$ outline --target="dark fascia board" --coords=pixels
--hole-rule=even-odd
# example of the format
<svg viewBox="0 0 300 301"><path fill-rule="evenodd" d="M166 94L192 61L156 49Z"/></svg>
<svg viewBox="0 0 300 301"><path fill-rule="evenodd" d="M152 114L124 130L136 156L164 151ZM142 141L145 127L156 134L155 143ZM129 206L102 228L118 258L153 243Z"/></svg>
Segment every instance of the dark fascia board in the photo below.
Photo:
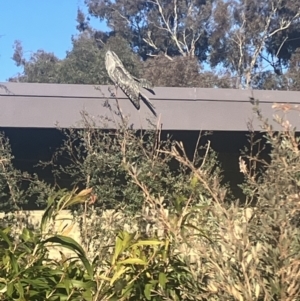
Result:
<svg viewBox="0 0 300 301"><path fill-rule="evenodd" d="M168 87L155 87L155 96L145 91L155 106L158 118L155 118L143 103L138 112L119 88L116 92L123 115L129 116L129 124L138 129L150 128L149 119L154 124L161 124L164 130L213 130L236 131L247 131L249 122L255 130L260 130L260 126L256 118L253 114L253 107L250 102L250 98L259 99L260 108L264 117L272 120L275 113L283 115L274 111L272 107L274 103L281 103L300 104L300 92L294 91L247 90L231 89L190 88ZM33 83L1 83L8 89L0 88L0 127L40 128L71 127L79 128L85 125L81 123L83 111L95 120L97 126L103 126L103 118L107 117L118 122L120 118L114 115L104 104L107 100L113 110L116 110L116 102L110 91L115 92L115 87L104 85L97 86L91 85L41 84ZM300 128L300 121L299 114L295 111L287 113L287 117L293 126ZM105 127L113 128L116 126L114 122L105 120ZM274 122L275 129L280 129Z"/></svg>

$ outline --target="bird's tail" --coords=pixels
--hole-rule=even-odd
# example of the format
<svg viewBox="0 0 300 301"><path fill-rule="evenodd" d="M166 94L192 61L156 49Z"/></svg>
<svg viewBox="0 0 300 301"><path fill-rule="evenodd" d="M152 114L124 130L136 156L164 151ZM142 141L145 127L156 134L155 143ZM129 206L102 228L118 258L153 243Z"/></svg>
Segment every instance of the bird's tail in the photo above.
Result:
<svg viewBox="0 0 300 301"><path fill-rule="evenodd" d="M156 114L154 105L151 103L147 96L141 93L140 92L140 96L143 101L153 114L156 118L157 116L157 114Z"/></svg>
<svg viewBox="0 0 300 301"><path fill-rule="evenodd" d="M155 94L155 92L153 90L154 87L152 83L146 79L142 78L138 78L134 77L135 80L139 83L139 87L141 87L147 90L153 94L154 96Z"/></svg>

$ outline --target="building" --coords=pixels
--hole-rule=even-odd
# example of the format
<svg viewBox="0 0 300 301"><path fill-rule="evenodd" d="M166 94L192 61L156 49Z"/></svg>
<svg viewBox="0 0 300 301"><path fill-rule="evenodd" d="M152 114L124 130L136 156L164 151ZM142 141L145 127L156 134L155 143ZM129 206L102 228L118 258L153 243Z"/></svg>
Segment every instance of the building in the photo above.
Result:
<svg viewBox="0 0 300 301"><path fill-rule="evenodd" d="M260 125L253 113L251 99L258 99L263 116L271 120L275 111L271 107L275 103L281 103L300 104L300 92L284 91L270 91L226 89L192 88L178 88L156 87L155 91L156 95L148 94L155 107L158 116L157 120L144 104L138 112L119 88L117 94L120 107L124 115L130 115L130 123L134 129L144 129L149 128L149 120L160 125L164 134L169 133L177 140L182 140L188 152L192 153L200 131L214 131L207 139L211 140L211 147L218 152L225 172L225 178L231 181L233 190L238 193L237 184L242 181L238 163L240 151L247 143L248 124L256 131L260 131ZM88 115L97 119L96 126L103 127L98 116L106 116L111 117L111 112L105 103L110 105L114 110L116 101L109 90L116 91L113 86L72 85L56 84L14 83L2 83L6 88L0 88L0 128L10 140L12 151L15 157L15 166L22 170L31 172L36 171L34 167L40 160L45 161L50 160L55 148L61 144L64 135L56 128L79 128L83 127L81 112L85 111ZM288 112L288 120L299 129L300 121L297 112ZM46 179L51 180L51 174L44 170L38 170L39 174ZM113 122L108 122L106 127L111 128L115 126ZM274 122L274 129L279 129L278 125Z"/></svg>

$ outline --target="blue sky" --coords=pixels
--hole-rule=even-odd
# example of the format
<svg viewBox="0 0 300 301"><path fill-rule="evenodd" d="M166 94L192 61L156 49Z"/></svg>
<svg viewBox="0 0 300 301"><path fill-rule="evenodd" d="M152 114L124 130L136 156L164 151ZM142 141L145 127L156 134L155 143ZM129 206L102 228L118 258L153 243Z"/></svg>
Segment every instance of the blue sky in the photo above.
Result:
<svg viewBox="0 0 300 301"><path fill-rule="evenodd" d="M27 57L33 52L42 49L48 52L53 52L58 58L64 58L67 50L71 50L71 36L78 33L76 29L76 24L77 8L80 7L83 11L88 12L83 0L1 0L0 19L0 82L6 81L9 77L14 76L23 69L17 67L11 58L13 54L13 45L15 40L19 40L22 42L24 53ZM98 19L92 19L91 22L92 27L105 30L105 25L101 24Z"/></svg>

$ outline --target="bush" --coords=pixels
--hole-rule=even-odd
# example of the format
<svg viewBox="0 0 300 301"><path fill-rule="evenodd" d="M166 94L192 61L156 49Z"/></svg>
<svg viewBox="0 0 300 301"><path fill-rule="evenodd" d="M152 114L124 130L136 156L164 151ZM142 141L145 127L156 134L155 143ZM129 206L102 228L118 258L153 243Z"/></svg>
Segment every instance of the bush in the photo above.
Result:
<svg viewBox="0 0 300 301"><path fill-rule="evenodd" d="M9 212L19 210L28 203L29 199L35 203L45 203L45 196L53 191L53 188L48 185L43 181L40 180L36 174L32 175L26 172L22 172L14 167L13 162L14 157L12 154L11 148L8 140L3 133L0 133L0 194L1 200L0 211Z"/></svg>
<svg viewBox="0 0 300 301"><path fill-rule="evenodd" d="M71 298L74 300L92 300L92 290L95 286L92 269L81 246L71 238L57 234L53 235L49 235L55 217L63 208L73 204L85 202L90 193L89 191L83 191L78 194L66 194L59 199L53 198L49 198L48 203L48 207L45 211L39 228L34 231L24 228L21 233L12 233L11 228L4 228L0 230L0 242L1 246L0 253L0 300L67 300ZM54 244L72 250L76 255L72 258L65 258L62 256L60 260L56 260L49 258L49 244Z"/></svg>
<svg viewBox="0 0 300 301"><path fill-rule="evenodd" d="M30 300L48 299L117 300L298 300L300 294L299 203L299 140L294 129L284 117L274 116L282 131L274 131L270 123L263 118L258 106L253 107L261 123L264 140L256 140L255 133L250 130L249 137L250 144L240 156L240 169L245 179L242 187L247 201L243 203L232 199L228 186L223 182L221 169L209 142L201 147L201 136L193 157L188 157L183 143L170 139L160 141L161 132L159 128L150 131L136 132L129 127L125 120L117 130L108 132L97 130L94 123L85 116L85 126L83 130L66 132L67 138L57 155L69 155L69 164L60 167L55 175L60 176L64 173L73 177L74 184L89 187L79 194L65 192L49 198L39 232L25 229L17 240L10 236L10 228L2 230L1 242L7 248L2 250L1 289L3 300L15 298ZM70 207L80 227L82 242L76 242L54 231L52 225L60 211ZM47 242L52 242L71 249L75 252L75 257L58 261L48 260ZM35 279L40 283L48 283L34 292L28 279ZM270 146L267 156L261 154L266 145ZM285 111L294 109L285 107ZM28 262L32 262L28 271Z"/></svg>

